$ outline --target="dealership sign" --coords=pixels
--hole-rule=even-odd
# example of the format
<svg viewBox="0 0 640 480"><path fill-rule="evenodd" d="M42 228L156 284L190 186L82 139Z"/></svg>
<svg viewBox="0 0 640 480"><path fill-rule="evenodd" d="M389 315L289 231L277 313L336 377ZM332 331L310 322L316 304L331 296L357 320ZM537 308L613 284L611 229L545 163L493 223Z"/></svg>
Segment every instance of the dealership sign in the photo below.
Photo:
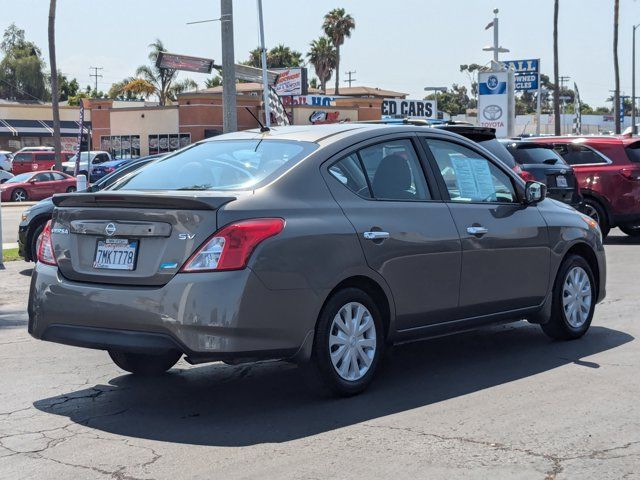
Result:
<svg viewBox="0 0 640 480"><path fill-rule="evenodd" d="M539 76L540 71L539 67L540 63L539 59L526 59L524 60L513 60L501 62L505 68L512 68L515 73L515 85L514 87L516 91L524 91L529 92L538 90Z"/></svg>
<svg viewBox="0 0 640 480"><path fill-rule="evenodd" d="M269 69L272 71L278 73L278 75L274 87L278 96L303 95L307 94L307 68L295 68L281 69Z"/></svg>
<svg viewBox="0 0 640 480"><path fill-rule="evenodd" d="M403 117L422 118L433 119L437 118L437 110L435 100L384 99L381 108L382 117Z"/></svg>
<svg viewBox="0 0 640 480"><path fill-rule="evenodd" d="M287 106L295 106L299 105L312 106L334 106L336 98L343 98L338 96L318 95L302 95L298 96L286 96L282 97L282 101L283 105Z"/></svg>
<svg viewBox="0 0 640 480"><path fill-rule="evenodd" d="M156 63L156 67L163 69L180 70L201 73L211 73L214 64L214 60L212 59L175 54L164 52L159 52Z"/></svg>
<svg viewBox="0 0 640 480"><path fill-rule="evenodd" d="M496 135L499 137L507 137L511 135L515 121L514 114L513 75L513 71L505 71L501 72L481 72L478 77L479 85L478 112L478 125L496 129Z"/></svg>

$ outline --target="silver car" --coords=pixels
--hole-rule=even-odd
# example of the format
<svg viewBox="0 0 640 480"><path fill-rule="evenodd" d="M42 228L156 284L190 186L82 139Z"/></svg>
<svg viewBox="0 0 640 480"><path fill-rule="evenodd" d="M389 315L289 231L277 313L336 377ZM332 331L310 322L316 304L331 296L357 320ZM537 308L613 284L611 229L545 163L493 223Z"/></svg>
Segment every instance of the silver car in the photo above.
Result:
<svg viewBox="0 0 640 480"><path fill-rule="evenodd" d="M365 389L379 368L385 349L395 344L526 318L554 339L579 339L589 329L596 303L605 298L606 266L601 234L595 222L566 205L545 197L545 187L541 183L525 182L484 148L456 134L420 126L336 125L273 128L268 132L248 131L215 137L192 145L136 171L103 192L54 196L56 209L40 240L29 300L29 331L35 338L77 346L107 350L117 366L136 374L155 374L167 371L184 355L191 364L215 361L240 362L284 358L304 366L312 385L340 395L352 395Z"/></svg>

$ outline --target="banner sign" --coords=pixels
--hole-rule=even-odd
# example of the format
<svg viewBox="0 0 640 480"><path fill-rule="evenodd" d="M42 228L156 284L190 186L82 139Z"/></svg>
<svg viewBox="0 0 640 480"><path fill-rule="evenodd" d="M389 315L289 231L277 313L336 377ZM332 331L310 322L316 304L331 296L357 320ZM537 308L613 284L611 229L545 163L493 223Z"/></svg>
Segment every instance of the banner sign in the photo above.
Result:
<svg viewBox="0 0 640 480"><path fill-rule="evenodd" d="M74 176L78 176L80 164L80 160L82 147L82 142L84 127L84 104L81 98L80 100L79 117L79 127L77 141L77 154L76 161L74 169Z"/></svg>
<svg viewBox="0 0 640 480"><path fill-rule="evenodd" d="M435 100L384 99L381 106L381 111L382 117L407 117L418 118L437 119L437 106Z"/></svg>
<svg viewBox="0 0 640 480"><path fill-rule="evenodd" d="M515 91L538 91L539 73L539 67L540 63L539 59L527 59L525 60L514 60L501 62L505 68L513 68L515 75Z"/></svg>
<svg viewBox="0 0 640 480"><path fill-rule="evenodd" d="M478 124L484 127L488 127L496 129L496 136L501 137L509 137L510 124L509 119L510 115L509 96L509 77L510 73L508 72L480 72L478 75L479 88L478 107Z"/></svg>
<svg viewBox="0 0 640 480"><path fill-rule="evenodd" d="M282 97L283 104L286 106L295 106L299 105L318 106L334 106L336 98L344 98L339 96L317 95L301 95L299 96L288 96Z"/></svg>
<svg viewBox="0 0 640 480"><path fill-rule="evenodd" d="M156 63L157 68L188 71L200 73L211 73L215 61L212 59L175 54L164 52L159 52Z"/></svg>
<svg viewBox="0 0 640 480"><path fill-rule="evenodd" d="M296 67L295 68L281 69L271 69L269 70L278 73L278 77L275 83L274 88L279 96L302 95L306 95L308 91L307 84L307 69Z"/></svg>

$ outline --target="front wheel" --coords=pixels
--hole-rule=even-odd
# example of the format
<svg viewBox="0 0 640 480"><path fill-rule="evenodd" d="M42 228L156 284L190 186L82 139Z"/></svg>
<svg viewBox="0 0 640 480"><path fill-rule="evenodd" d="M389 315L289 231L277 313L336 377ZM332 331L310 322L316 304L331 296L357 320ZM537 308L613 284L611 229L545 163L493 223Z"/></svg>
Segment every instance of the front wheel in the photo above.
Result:
<svg viewBox="0 0 640 480"><path fill-rule="evenodd" d="M181 357L181 353L176 351L171 351L164 354L143 354L126 352L109 350L109 354L114 363L119 367L124 370L137 375L146 376L150 376L159 375L167 371L173 367Z"/></svg>
<svg viewBox="0 0 640 480"><path fill-rule="evenodd" d="M311 359L306 368L307 377L314 389L326 393L347 396L358 394L367 388L376 373L384 348L384 336L381 315L375 303L368 294L358 288L345 288L332 296L322 310L317 323Z"/></svg>
<svg viewBox="0 0 640 480"><path fill-rule="evenodd" d="M552 311L550 320L541 326L545 334L552 338L560 340L570 340L582 337L590 327L594 312L596 300L596 291L593 273L589 265L583 257L576 255L571 255L564 260L560 268L554 284L554 289L552 297Z"/></svg>
<svg viewBox="0 0 640 480"><path fill-rule="evenodd" d="M24 189L18 188L12 192L11 199L15 202L22 202L28 200L28 196L26 191Z"/></svg>
<svg viewBox="0 0 640 480"><path fill-rule="evenodd" d="M640 225L620 225L619 228L622 232L629 236L634 237L640 237Z"/></svg>

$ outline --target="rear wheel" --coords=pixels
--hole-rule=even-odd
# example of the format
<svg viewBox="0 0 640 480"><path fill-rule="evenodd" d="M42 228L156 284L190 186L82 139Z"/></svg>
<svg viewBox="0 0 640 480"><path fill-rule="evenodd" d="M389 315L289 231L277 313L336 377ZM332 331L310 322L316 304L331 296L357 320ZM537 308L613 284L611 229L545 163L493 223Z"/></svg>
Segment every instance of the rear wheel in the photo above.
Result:
<svg viewBox="0 0 640 480"><path fill-rule="evenodd" d="M22 202L28 200L28 196L26 191L24 189L18 188L12 192L11 199L15 202Z"/></svg>
<svg viewBox="0 0 640 480"><path fill-rule="evenodd" d="M619 228L622 232L629 236L634 237L639 237L640 235L640 225L620 225Z"/></svg>
<svg viewBox="0 0 640 480"><path fill-rule="evenodd" d="M323 393L348 396L360 393L370 384L377 370L384 348L384 341L381 315L375 303L368 294L358 288L345 288L332 296L322 310L317 323L311 359L306 368L307 377L314 389Z"/></svg>
<svg viewBox="0 0 640 480"><path fill-rule="evenodd" d="M583 210L587 215L595 220L598 224L602 233L603 239L607 236L610 230L609 221L608 223L606 212L603 206L598 201L591 198L585 198L583 202L584 206Z"/></svg>
<svg viewBox="0 0 640 480"><path fill-rule="evenodd" d="M139 375L148 376L159 375L167 371L173 367L181 357L181 353L176 351L171 351L164 354L142 354L110 350L108 353L115 364L122 369L131 373Z"/></svg>
<svg viewBox="0 0 640 480"><path fill-rule="evenodd" d="M71 186L66 189L67 194L68 193L72 193L77 191L76 187L72 186Z"/></svg>
<svg viewBox="0 0 640 480"><path fill-rule="evenodd" d="M589 328L593 317L596 300L596 291L593 273L589 265L583 257L576 255L571 255L564 260L560 268L554 284L554 288L552 300L552 312L550 320L541 326L546 335L552 338L562 340L570 340L579 338L585 334Z"/></svg>

